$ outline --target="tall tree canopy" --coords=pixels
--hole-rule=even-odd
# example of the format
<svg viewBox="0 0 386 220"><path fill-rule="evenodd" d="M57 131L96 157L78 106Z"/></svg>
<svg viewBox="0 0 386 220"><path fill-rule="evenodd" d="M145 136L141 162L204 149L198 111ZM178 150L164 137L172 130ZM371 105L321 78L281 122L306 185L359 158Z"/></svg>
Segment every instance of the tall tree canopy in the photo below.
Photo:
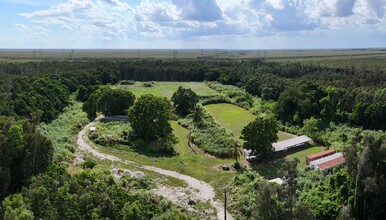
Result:
<svg viewBox="0 0 386 220"><path fill-rule="evenodd" d="M197 94L189 88L187 89L180 86L177 90L173 95L171 99L175 108L177 112L178 113L182 115L186 115L190 113L195 107L199 100Z"/></svg>
<svg viewBox="0 0 386 220"><path fill-rule="evenodd" d="M0 198L2 198L8 194L19 190L22 185L26 183L31 176L39 173L45 170L48 166L52 157L53 151L52 143L36 129L35 125L24 120L15 122L13 118L7 118L0 115L0 194Z"/></svg>
<svg viewBox="0 0 386 220"><path fill-rule="evenodd" d="M145 94L140 97L128 111L128 119L131 124L132 128L137 132L139 136L146 140L149 140L166 137L167 135L171 134L172 130L170 123L167 121L170 119L171 109L171 105L169 101L165 98L156 96L149 94Z"/></svg>
<svg viewBox="0 0 386 220"><path fill-rule="evenodd" d="M87 101L83 104L83 109L88 115L88 116L92 118L96 116L97 111L101 112L106 115L122 115L126 114L126 110L133 105L134 101L135 101L135 97L133 93L129 91L118 89L111 89L102 87L92 93L88 97ZM87 92L84 93L87 94Z"/></svg>
<svg viewBox="0 0 386 220"><path fill-rule="evenodd" d="M134 104L135 97L133 93L129 91L118 89L107 89L102 91L102 93L100 98L98 102L98 110L107 115L122 115L126 114L126 110Z"/></svg>
<svg viewBox="0 0 386 220"><path fill-rule="evenodd" d="M255 120L251 122L245 127L243 129L241 133L241 137L244 141L243 148L252 150L252 153L256 155L261 158L266 158L272 151L272 143L278 140L277 131L278 133L278 125L276 119L272 117L264 117L258 116Z"/></svg>

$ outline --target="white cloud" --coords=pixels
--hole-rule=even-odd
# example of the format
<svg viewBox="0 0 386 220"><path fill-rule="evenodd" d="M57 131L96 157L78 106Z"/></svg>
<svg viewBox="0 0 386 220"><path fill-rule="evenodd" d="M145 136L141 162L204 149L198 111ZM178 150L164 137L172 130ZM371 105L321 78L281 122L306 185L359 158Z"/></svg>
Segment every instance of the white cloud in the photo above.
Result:
<svg viewBox="0 0 386 220"><path fill-rule="evenodd" d="M266 3L273 7L275 9L280 10L284 9L284 6L282 1L280 0L266 0Z"/></svg>
<svg viewBox="0 0 386 220"><path fill-rule="evenodd" d="M173 3L177 8L181 15L181 17L187 20L204 21L214 21L221 20L222 18L222 12L217 3L215 0L198 1L196 0L172 0Z"/></svg>
<svg viewBox="0 0 386 220"><path fill-rule="evenodd" d="M43 10L22 13L21 15L38 25L20 23L14 25L19 29L34 32L46 32L53 28L61 28L71 34L88 36L84 38L117 41L132 41L145 39L150 41L155 39L176 40L208 39L210 37L228 39L256 38L274 36L279 39L284 36L294 38L308 35L314 37L322 32L330 30L354 29L363 30L374 29L381 32L386 32L385 19L386 0L250 0L208 0L204 1L194 0L141 0L140 4L132 5L130 1L116 0L68 0L63 3L57 4Z"/></svg>

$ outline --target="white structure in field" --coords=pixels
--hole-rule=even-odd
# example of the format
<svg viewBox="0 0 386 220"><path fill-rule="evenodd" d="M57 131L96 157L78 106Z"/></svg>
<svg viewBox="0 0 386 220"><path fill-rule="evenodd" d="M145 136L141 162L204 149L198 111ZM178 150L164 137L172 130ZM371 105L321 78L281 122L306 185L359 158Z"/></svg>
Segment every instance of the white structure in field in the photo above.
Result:
<svg viewBox="0 0 386 220"><path fill-rule="evenodd" d="M293 138L283 141L275 143L272 144L272 145L274 152L277 152L286 150L290 148L301 146L302 146L310 142L312 139L307 136L303 135L298 137Z"/></svg>
<svg viewBox="0 0 386 220"><path fill-rule="evenodd" d="M272 179L267 182L276 183L280 185L281 185L285 182L280 178L274 178L276 179Z"/></svg>

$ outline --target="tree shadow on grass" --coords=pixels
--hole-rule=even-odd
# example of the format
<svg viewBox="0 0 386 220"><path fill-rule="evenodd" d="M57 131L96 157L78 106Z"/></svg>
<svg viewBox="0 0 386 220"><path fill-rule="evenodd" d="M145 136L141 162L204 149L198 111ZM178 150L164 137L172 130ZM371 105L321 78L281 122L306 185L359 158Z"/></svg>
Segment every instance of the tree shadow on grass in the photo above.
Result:
<svg viewBox="0 0 386 220"><path fill-rule="evenodd" d="M162 157L172 157L178 155L178 153L174 150L173 146L177 143L177 139L174 137L168 137L170 138L165 138L157 140L149 141L145 142L144 140L138 139L134 141L133 142L134 147L133 148L134 151L142 155L144 155L148 157L153 157L157 158Z"/></svg>
<svg viewBox="0 0 386 220"><path fill-rule="evenodd" d="M271 154L270 158L275 159L284 158L288 156L296 153L301 151L309 149L315 146L316 145L306 144L305 145L291 148L280 152L276 152Z"/></svg>
<svg viewBox="0 0 386 220"><path fill-rule="evenodd" d="M268 179L272 179L274 178L281 177L282 175L280 172L283 164L285 160L284 158L278 158L276 159L270 159L263 161L252 161L251 164L252 169L257 172L262 176Z"/></svg>

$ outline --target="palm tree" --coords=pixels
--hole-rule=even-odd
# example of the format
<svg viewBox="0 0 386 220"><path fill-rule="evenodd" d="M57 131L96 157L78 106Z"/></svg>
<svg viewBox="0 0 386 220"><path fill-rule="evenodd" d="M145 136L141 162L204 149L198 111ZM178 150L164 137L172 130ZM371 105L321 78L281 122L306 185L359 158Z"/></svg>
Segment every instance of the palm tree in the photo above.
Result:
<svg viewBox="0 0 386 220"><path fill-rule="evenodd" d="M236 168L236 166L239 167L239 163L238 159L242 156L240 155L243 155L243 151L241 147L236 143L235 143L233 148L232 151L232 155L236 161L235 166Z"/></svg>

